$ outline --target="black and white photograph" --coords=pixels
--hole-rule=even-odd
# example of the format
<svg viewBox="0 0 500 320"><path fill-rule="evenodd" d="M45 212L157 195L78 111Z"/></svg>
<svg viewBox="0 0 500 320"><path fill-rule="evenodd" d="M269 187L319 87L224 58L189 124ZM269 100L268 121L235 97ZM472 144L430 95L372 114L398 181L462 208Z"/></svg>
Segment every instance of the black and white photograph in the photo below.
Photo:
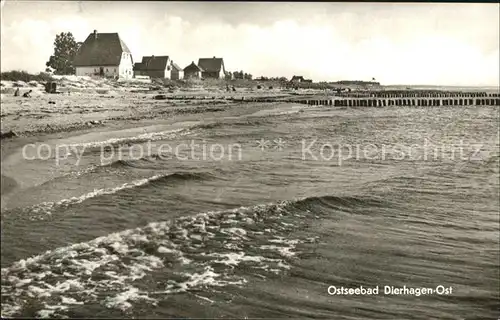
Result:
<svg viewBox="0 0 500 320"><path fill-rule="evenodd" d="M117 1L1 0L1 113L1 318L114 319L293 319L497 320L500 315L500 4L496 2L415 2Z"/></svg>

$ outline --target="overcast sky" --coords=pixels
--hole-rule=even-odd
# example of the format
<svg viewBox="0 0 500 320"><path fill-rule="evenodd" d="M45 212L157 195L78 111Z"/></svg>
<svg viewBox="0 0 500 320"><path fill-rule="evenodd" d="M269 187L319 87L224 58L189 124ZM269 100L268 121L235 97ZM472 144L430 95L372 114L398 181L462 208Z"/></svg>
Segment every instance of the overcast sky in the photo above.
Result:
<svg viewBox="0 0 500 320"><path fill-rule="evenodd" d="M78 41L83 41L95 28L100 32L117 32L132 51L134 61L141 60L143 55L168 55L183 68L200 57L223 57L227 70L242 70L257 76L283 76L302 75L315 81L330 80L370 80L374 77L383 84L478 85L499 85L499 4L461 3L316 3L294 2L286 3L202 2L52 1L2 0L1 35L1 71L21 69L33 72L43 71L47 60L52 53L55 34L71 31Z"/></svg>

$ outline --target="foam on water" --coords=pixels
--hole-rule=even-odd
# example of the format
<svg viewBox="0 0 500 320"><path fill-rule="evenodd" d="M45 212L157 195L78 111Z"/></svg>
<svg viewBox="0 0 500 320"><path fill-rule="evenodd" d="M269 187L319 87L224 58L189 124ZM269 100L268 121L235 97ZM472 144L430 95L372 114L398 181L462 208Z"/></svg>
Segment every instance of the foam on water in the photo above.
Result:
<svg viewBox="0 0 500 320"><path fill-rule="evenodd" d="M28 207L23 208L23 212L29 214L32 220L41 220L52 214L54 210L66 208L70 206L79 204L89 199L105 195L115 194L123 190L139 187L152 183L168 182L175 181L200 180L213 178L213 174L202 172L175 172L171 173L164 173L151 176L151 177L134 180L115 187L103 188L99 188L79 196L58 200L60 201L50 201L44 202ZM92 172L97 168L94 167L86 173Z"/></svg>
<svg viewBox="0 0 500 320"><path fill-rule="evenodd" d="M77 197L73 197L53 202L44 202L25 209L31 213L38 214L43 214L50 215L55 208L66 207L77 204L81 203L86 200L92 198L103 195L113 194L119 191L133 188L144 185L152 181L154 181L169 175L170 174L158 174L160 175L155 175L149 178L140 179L130 182L125 183L119 186L110 188L103 188L95 189L92 191Z"/></svg>
<svg viewBox="0 0 500 320"><path fill-rule="evenodd" d="M167 139L171 139L176 137L189 134L191 132L187 129L182 128L180 129L176 129L158 132L154 132L146 133L131 137L113 138L101 141L92 141L80 143L75 143L68 146L68 147L73 148L92 148L111 145L117 145L127 143L138 143L142 142L155 141Z"/></svg>
<svg viewBox="0 0 500 320"><path fill-rule="evenodd" d="M91 303L128 312L133 309L135 303L155 305L166 295L187 293L208 301L214 300L198 295L201 287L206 292L213 287L246 285L248 274L236 267L243 265L245 270L252 270L257 276L265 278L291 269L290 263L298 252L296 247L307 239L290 239L283 237L304 223L306 211L289 209L290 202L281 203L238 208L230 211L210 212L163 222L155 222L141 228L127 230L84 242L46 252L40 255L17 261L9 267L1 269L2 283L2 317L10 317L23 314L23 310L36 308L38 317L65 317L72 308L84 304ZM295 221L286 226L282 224L282 220ZM269 233L257 230L265 225ZM147 183L151 178L134 184ZM84 196L72 201L83 201Z"/></svg>

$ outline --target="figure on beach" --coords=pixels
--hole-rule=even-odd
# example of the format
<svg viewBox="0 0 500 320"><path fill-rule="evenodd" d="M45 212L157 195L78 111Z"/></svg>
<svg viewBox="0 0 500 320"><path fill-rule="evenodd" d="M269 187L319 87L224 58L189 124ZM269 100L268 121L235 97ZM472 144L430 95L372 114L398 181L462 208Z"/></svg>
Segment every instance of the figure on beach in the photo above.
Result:
<svg viewBox="0 0 500 320"><path fill-rule="evenodd" d="M23 94L23 97L28 98L32 96L30 95L32 91L33 90L29 90L29 91Z"/></svg>
<svg viewBox="0 0 500 320"><path fill-rule="evenodd" d="M17 88L14 94L15 97L18 97L20 94L20 90L21 89Z"/></svg>

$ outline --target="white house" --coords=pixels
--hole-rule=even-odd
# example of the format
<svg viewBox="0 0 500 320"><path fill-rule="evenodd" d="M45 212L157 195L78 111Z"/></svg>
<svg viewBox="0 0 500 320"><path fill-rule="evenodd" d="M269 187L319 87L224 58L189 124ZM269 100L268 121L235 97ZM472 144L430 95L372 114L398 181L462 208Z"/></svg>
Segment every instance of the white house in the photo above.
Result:
<svg viewBox="0 0 500 320"><path fill-rule="evenodd" d="M172 61L171 64L172 68L171 73L171 78L172 80L176 80L183 79L184 77L184 72L182 68Z"/></svg>
<svg viewBox="0 0 500 320"><path fill-rule="evenodd" d="M133 77L133 61L131 53L129 49L126 45L120 38L118 33L98 33L95 29L82 44L75 57L74 64L77 76L97 76L119 78L123 78L127 79Z"/></svg>

